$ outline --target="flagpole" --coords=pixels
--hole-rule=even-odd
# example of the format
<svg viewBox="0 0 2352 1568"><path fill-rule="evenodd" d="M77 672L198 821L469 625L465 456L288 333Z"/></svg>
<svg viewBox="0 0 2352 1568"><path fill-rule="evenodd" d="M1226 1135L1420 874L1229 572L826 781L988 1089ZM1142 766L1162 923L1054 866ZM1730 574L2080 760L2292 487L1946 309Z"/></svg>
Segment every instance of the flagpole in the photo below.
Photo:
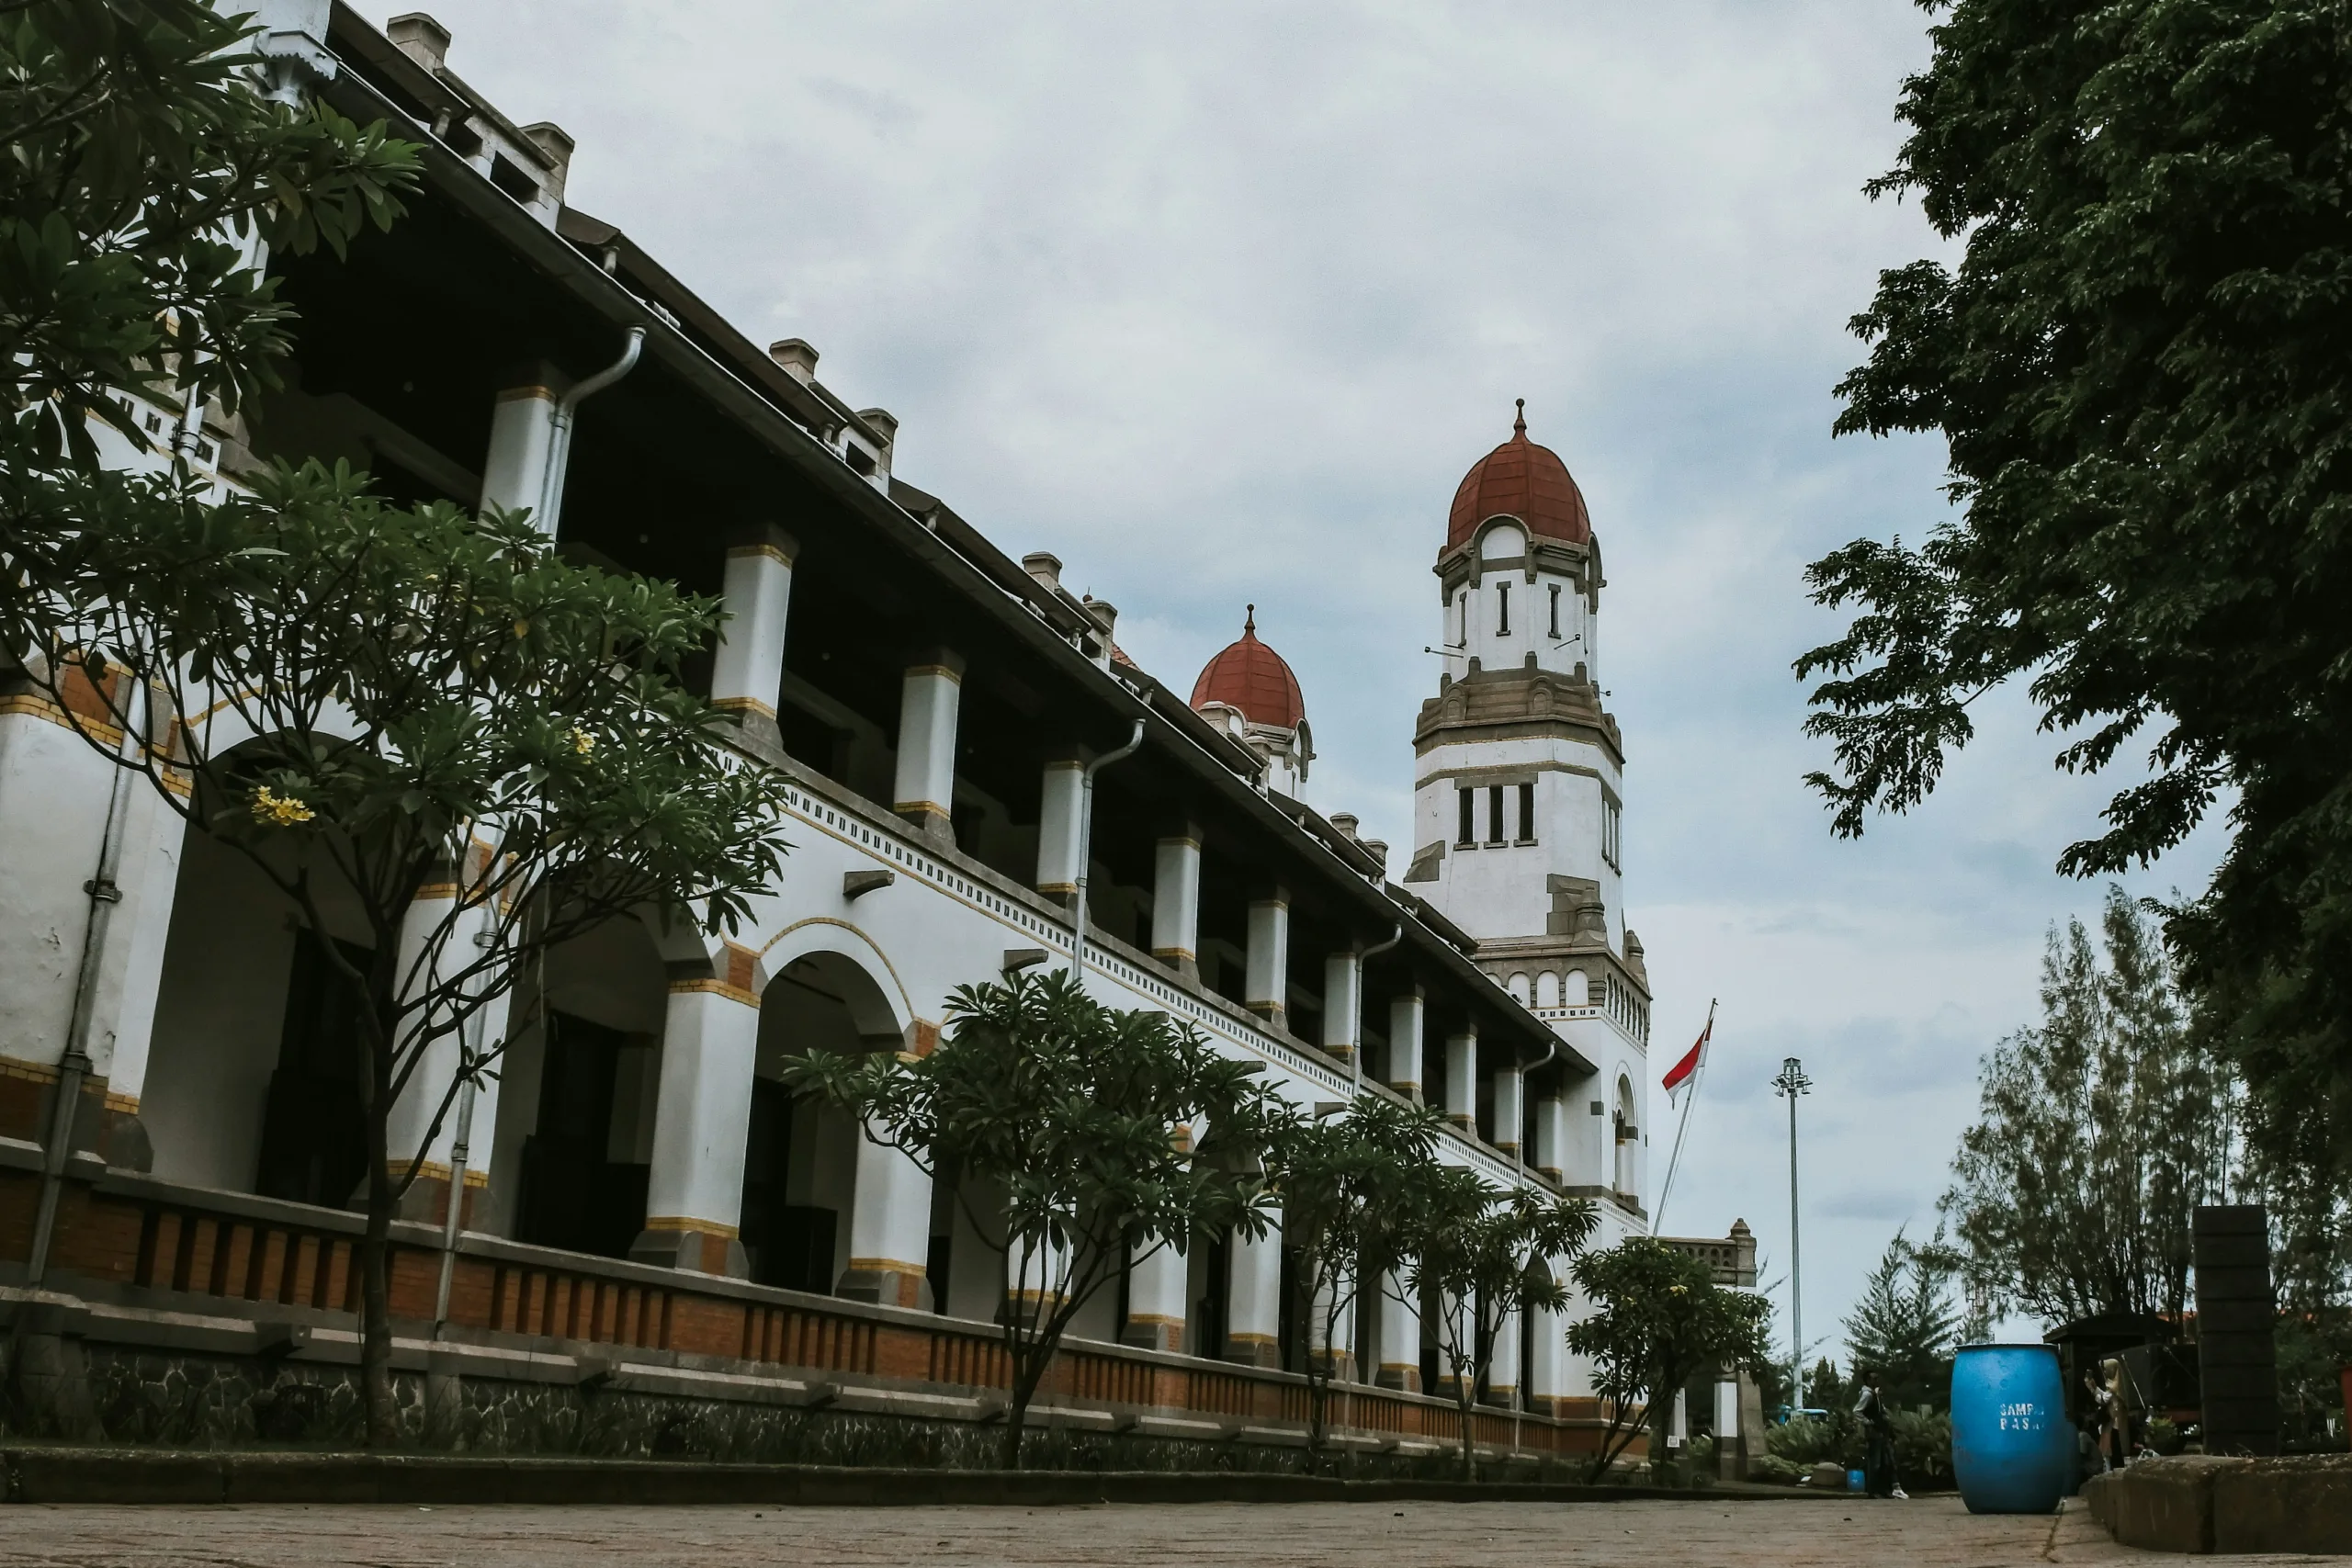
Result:
<svg viewBox="0 0 2352 1568"><path fill-rule="evenodd" d="M1702 1048L1683 1103L1668 1167L1652 1221L1652 1235L1659 1233L1678 1168L1690 1115L1704 1075L1705 1054ZM1702 1042L1710 1041L1717 1000L1711 998L1710 1010L1702 1038Z"/></svg>

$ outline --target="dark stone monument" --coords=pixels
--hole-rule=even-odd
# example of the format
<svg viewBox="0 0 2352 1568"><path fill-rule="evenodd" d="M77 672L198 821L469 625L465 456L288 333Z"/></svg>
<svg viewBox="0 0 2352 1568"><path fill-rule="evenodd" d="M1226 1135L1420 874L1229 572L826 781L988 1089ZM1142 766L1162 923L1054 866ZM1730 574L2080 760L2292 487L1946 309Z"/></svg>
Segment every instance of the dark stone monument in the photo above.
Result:
<svg viewBox="0 0 2352 1568"><path fill-rule="evenodd" d="M2206 1453L2270 1455L2278 1452L2280 1421L2278 1399L2274 1337L2276 1308L2270 1275L2267 1210L2261 1205L2198 1206L2192 1224L2201 1391L2203 1447Z"/></svg>

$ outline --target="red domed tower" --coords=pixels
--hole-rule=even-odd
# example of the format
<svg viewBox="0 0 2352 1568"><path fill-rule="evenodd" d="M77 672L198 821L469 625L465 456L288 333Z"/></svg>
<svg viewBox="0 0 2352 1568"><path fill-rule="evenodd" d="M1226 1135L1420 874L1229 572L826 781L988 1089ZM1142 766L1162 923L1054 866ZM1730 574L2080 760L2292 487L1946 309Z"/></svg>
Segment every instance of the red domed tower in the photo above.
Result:
<svg viewBox="0 0 2352 1568"><path fill-rule="evenodd" d="M1267 761L1267 786L1295 798L1313 755L1301 688L1286 661L1256 636L1253 604L1247 606L1242 637L1216 654L1202 670L1191 698L1191 706L1250 747Z"/></svg>
<svg viewBox="0 0 2352 1568"><path fill-rule="evenodd" d="M1550 1139L1567 1180L1623 1194L1636 1213L1644 1178L1640 1142L1650 999L1641 943L1624 923L1621 837L1623 757L1621 735L1597 685L1597 604L1604 576L1586 498L1557 453L1529 439L1522 400L1509 438L1473 465L1455 491L1436 565L1443 625L1439 693L1422 705L1416 729L1415 848L1403 881L1478 941L1477 962L1601 1068L1600 1080L1570 1096L1576 1106L1613 1107L1609 1123L1575 1116Z"/></svg>

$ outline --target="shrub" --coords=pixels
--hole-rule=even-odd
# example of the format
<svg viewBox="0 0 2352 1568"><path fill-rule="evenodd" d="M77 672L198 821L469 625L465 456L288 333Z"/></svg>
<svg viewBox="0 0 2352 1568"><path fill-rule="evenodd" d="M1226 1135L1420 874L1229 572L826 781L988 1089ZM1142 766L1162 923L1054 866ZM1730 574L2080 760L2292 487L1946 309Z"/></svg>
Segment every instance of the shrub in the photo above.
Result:
<svg viewBox="0 0 2352 1568"><path fill-rule="evenodd" d="M1750 1459L1747 1467L1748 1481L1794 1485L1804 1472L1801 1467L1776 1454L1769 1453Z"/></svg>
<svg viewBox="0 0 2352 1568"><path fill-rule="evenodd" d="M1823 1417L1796 1416L1767 1432L1768 1451L1804 1470L1824 1461L1849 1470L1862 1464L1863 1442L1859 1424L1846 1412L1835 1411Z"/></svg>

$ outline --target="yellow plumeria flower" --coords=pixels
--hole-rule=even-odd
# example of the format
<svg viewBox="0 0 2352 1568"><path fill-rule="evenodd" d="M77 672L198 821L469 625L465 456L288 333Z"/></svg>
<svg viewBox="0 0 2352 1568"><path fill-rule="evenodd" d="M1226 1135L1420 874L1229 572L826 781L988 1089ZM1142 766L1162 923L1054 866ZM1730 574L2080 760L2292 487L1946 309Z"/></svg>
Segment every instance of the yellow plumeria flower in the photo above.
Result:
<svg viewBox="0 0 2352 1568"><path fill-rule="evenodd" d="M570 732L575 754L584 758L592 754L596 743L596 738L583 729L575 728Z"/></svg>
<svg viewBox="0 0 2352 1568"><path fill-rule="evenodd" d="M267 826L288 827L314 819L315 814L299 797L277 795L267 785L260 785L254 790L251 809L254 821Z"/></svg>

